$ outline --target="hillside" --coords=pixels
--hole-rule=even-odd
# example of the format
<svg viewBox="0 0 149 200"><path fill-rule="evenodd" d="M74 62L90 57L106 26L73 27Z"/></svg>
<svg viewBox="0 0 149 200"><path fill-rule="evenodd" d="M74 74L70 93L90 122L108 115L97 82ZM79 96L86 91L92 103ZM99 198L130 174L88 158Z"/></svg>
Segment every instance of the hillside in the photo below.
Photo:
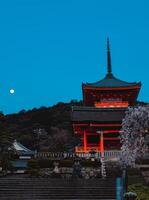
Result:
<svg viewBox="0 0 149 200"><path fill-rule="evenodd" d="M0 127L0 135L5 134L9 136L13 139L17 139L19 141L24 145L32 149L36 149L42 151L60 151L64 150L71 151L76 143L78 138L74 138L72 131L71 120L70 116L71 112L71 107L75 105L82 105L82 102L74 101L69 102L71 103L63 103L61 102L51 107L42 107L38 109L35 108L27 111L23 110L16 114L6 115L1 114Z"/></svg>

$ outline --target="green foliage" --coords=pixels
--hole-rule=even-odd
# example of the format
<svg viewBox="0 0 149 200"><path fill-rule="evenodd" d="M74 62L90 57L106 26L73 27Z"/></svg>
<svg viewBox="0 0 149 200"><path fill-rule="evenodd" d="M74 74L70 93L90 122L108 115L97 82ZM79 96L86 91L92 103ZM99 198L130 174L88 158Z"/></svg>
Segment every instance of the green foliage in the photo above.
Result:
<svg viewBox="0 0 149 200"><path fill-rule="evenodd" d="M39 166L41 167L39 168L53 168L54 166L54 162L57 162L57 160L55 160L41 159L37 161ZM62 160L58 161L59 163L59 167L72 167L74 161L71 159L65 159L67 160Z"/></svg>
<svg viewBox="0 0 149 200"><path fill-rule="evenodd" d="M92 167L99 168L101 165L101 163L97 161L86 160L82 160L81 163L82 166L85 167Z"/></svg>
<svg viewBox="0 0 149 200"><path fill-rule="evenodd" d="M13 151L11 147L12 145L12 139L8 132L1 131L0 136L0 165L2 168L2 170L7 172L7 171L12 169L12 165L11 162L13 155L14 152Z"/></svg>
<svg viewBox="0 0 149 200"><path fill-rule="evenodd" d="M73 159L66 159L61 161L59 166L62 167L72 167L74 162Z"/></svg>
<svg viewBox="0 0 149 200"><path fill-rule="evenodd" d="M28 164L28 168L31 169L39 169L39 165L37 160L29 160Z"/></svg>
<svg viewBox="0 0 149 200"><path fill-rule="evenodd" d="M52 164L55 162L57 162L57 160L43 159L39 159L41 160L37 160L38 166L41 168L51 168L55 165ZM82 160L81 162L80 160L80 165L81 163L82 167L93 167L97 168L100 167L100 163L96 161L94 162L93 162L89 160ZM66 159L58 161L59 163L59 167L72 167L74 163L74 159ZM30 166L30 161L29 164L28 166ZM31 163L32 165L32 160Z"/></svg>
<svg viewBox="0 0 149 200"><path fill-rule="evenodd" d="M127 170L129 176L133 176L138 175L136 176L140 175L141 177L141 171L139 169L135 168L128 167Z"/></svg>
<svg viewBox="0 0 149 200"><path fill-rule="evenodd" d="M64 103L60 102L52 107L42 107L38 109L35 108L31 110L27 111L23 110L16 114L6 115L0 115L1 119L0 124L0 142L2 137L1 132L8 133L9 136L16 140L20 142L25 146L31 149L36 149L42 151L72 151L76 143L76 139L73 135L71 123L71 107L76 105L77 106L82 105L81 101L72 100L70 103ZM39 134L33 131L39 129L43 129L48 134Z"/></svg>
<svg viewBox="0 0 149 200"><path fill-rule="evenodd" d="M9 154L9 153L6 152L1 154L0 165L2 167L3 171L8 171L8 170L12 171L13 169L12 163L11 162L11 158Z"/></svg>
<svg viewBox="0 0 149 200"><path fill-rule="evenodd" d="M119 177L123 174L122 173L121 169L117 167L113 168L108 168L107 166L107 170L106 173L107 171L107 176L112 177Z"/></svg>
<svg viewBox="0 0 149 200"><path fill-rule="evenodd" d="M12 138L8 132L2 131L0 133L0 153L5 152L7 152L10 147L11 147L12 143Z"/></svg>
<svg viewBox="0 0 149 200"><path fill-rule="evenodd" d="M137 194L137 199L135 200L149 200L149 186L146 186L142 184L132 184L134 185L130 185L128 188L129 191L134 192Z"/></svg>
<svg viewBox="0 0 149 200"><path fill-rule="evenodd" d="M140 164L149 165L149 158L147 159L142 159L136 160L136 164Z"/></svg>
<svg viewBox="0 0 149 200"><path fill-rule="evenodd" d="M34 160L30 160L28 163L28 166L27 173L31 175L32 176L36 176L34 177L40 176L40 165L39 167L38 161Z"/></svg>
<svg viewBox="0 0 149 200"><path fill-rule="evenodd" d="M45 159L41 159L37 161L39 166L41 167L39 168L52 168L53 166L53 162L55 161L51 160Z"/></svg>

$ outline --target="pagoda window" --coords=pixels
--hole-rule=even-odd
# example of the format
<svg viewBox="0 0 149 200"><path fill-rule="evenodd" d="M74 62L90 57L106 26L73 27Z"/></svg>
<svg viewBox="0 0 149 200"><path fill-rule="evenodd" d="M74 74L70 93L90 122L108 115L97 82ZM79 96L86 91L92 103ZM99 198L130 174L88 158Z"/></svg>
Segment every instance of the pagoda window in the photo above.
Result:
<svg viewBox="0 0 149 200"><path fill-rule="evenodd" d="M106 108L121 107L128 107L128 101L122 101L122 99L117 98L113 99L115 98L109 98L105 99L101 99L100 101L96 101L94 104L95 107L100 108Z"/></svg>

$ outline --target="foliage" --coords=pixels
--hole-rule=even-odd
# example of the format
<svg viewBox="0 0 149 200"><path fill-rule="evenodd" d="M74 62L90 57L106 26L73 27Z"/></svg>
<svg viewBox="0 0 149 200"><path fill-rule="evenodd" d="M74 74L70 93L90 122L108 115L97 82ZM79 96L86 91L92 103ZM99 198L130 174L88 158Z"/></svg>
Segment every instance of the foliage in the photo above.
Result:
<svg viewBox="0 0 149 200"><path fill-rule="evenodd" d="M53 167L53 163L54 161L53 160L45 159L41 159L37 161L40 168L52 168Z"/></svg>
<svg viewBox="0 0 149 200"><path fill-rule="evenodd" d="M91 167L100 168L101 164L100 162L96 161L87 160L83 160L80 162L83 167Z"/></svg>
<svg viewBox="0 0 149 200"><path fill-rule="evenodd" d="M143 106L145 107L139 106L137 107L130 107L126 113L125 117L122 123L122 130L120 136L121 141L122 145L121 149L122 151L122 164L126 166L134 166L135 164L136 159L139 159L147 155L148 151L148 146L147 142L146 135L149 134L149 106Z"/></svg>
<svg viewBox="0 0 149 200"><path fill-rule="evenodd" d="M108 177L115 177L113 178L118 177L122 175L122 171L119 166L114 163L112 163L108 162L107 164L106 162L106 173Z"/></svg>
<svg viewBox="0 0 149 200"><path fill-rule="evenodd" d="M11 147L12 143L11 144L12 140L12 139L10 135L9 134L9 133L2 131L0 133L0 153L7 152L10 147Z"/></svg>
<svg viewBox="0 0 149 200"><path fill-rule="evenodd" d="M141 172L140 169L128 167L127 170L128 176L131 176L129 177L134 176L141 176Z"/></svg>
<svg viewBox="0 0 149 200"><path fill-rule="evenodd" d="M132 184L134 185L130 185L128 188L129 191L134 192L137 194L137 199L135 200L149 200L149 186L146 186L142 184Z"/></svg>
<svg viewBox="0 0 149 200"><path fill-rule="evenodd" d="M28 173L32 176L40 176L40 168L38 162L35 160L31 160L28 162L28 166L27 173Z"/></svg>
<svg viewBox="0 0 149 200"><path fill-rule="evenodd" d="M28 164L28 168L30 168L33 169L31 168L35 169L39 169L39 166L37 161L35 160L29 160Z"/></svg>
<svg viewBox="0 0 149 200"><path fill-rule="evenodd" d="M52 164L55 162L57 162L57 161L58 160L44 159L41 159L37 160L37 163L40 168L51 168L55 165ZM100 162L96 161L93 162L89 160L80 160L80 165L81 163L82 167L93 167L97 168L100 167L101 163L100 165ZM74 163L74 158L70 159L72 158L60 160L58 162L59 162L59 167L72 167Z"/></svg>
<svg viewBox="0 0 149 200"><path fill-rule="evenodd" d="M148 158L140 159L136 160L136 164L138 164L149 165L149 156Z"/></svg>
<svg viewBox="0 0 149 200"><path fill-rule="evenodd" d="M2 167L3 171L11 170L12 168L11 159L12 161L13 153L14 153L12 147L11 149L12 145L12 139L8 133L3 131L3 128L2 131L0 134L0 166Z"/></svg>
<svg viewBox="0 0 149 200"><path fill-rule="evenodd" d="M4 151L1 156L0 163L1 168L2 166L2 170L7 172L8 170L12 171L13 170L13 166L11 162L11 157L9 153L7 152L4 153Z"/></svg>
<svg viewBox="0 0 149 200"><path fill-rule="evenodd" d="M59 102L59 103L53 106L49 107L42 107L38 109L35 108L27 111L23 110L16 114L4 115L0 115L1 120L0 123L0 142L2 137L1 132L8 133L10 137L14 140L15 139L21 143L25 146L31 149L36 149L42 151L72 151L77 141L73 135L71 123L71 107L76 105L77 106L82 105L82 102L73 100L72 102L66 103Z"/></svg>

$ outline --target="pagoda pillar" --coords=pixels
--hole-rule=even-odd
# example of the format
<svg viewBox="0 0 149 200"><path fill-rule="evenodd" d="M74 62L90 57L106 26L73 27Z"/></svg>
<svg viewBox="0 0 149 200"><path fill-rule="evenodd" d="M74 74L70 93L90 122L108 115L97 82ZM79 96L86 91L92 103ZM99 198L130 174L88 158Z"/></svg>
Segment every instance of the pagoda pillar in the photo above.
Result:
<svg viewBox="0 0 149 200"><path fill-rule="evenodd" d="M83 137L83 141L84 151L86 154L87 150L87 140L86 131L84 130Z"/></svg>
<svg viewBox="0 0 149 200"><path fill-rule="evenodd" d="M101 152L101 156L104 156L104 141L103 132L101 131L96 132L99 134L100 134L99 147L99 151Z"/></svg>
<svg viewBox="0 0 149 200"><path fill-rule="evenodd" d="M103 132L101 132L100 137L100 146L101 156L104 156L104 143Z"/></svg>

